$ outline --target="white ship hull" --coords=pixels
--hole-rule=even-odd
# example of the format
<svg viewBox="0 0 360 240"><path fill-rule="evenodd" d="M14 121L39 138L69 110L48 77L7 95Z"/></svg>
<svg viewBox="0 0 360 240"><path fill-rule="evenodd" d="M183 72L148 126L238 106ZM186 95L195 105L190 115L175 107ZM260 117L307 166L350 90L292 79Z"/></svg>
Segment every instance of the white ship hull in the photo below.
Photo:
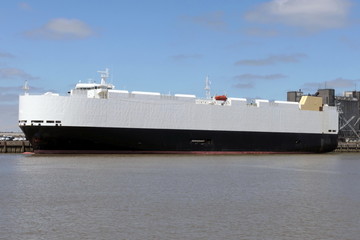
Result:
<svg viewBox="0 0 360 240"><path fill-rule="evenodd" d="M338 114L335 107L323 106L317 110L304 110L298 103L290 102L258 100L249 103L246 99L234 98L229 98L225 101L217 101L213 99L198 99L190 95L177 95L171 96L154 93L132 92L104 89L83 90L78 89L67 96L59 96L55 94L35 95L26 95L20 96L19 107L19 125L37 152L217 152L321 152L332 151L337 145L338 121Z"/></svg>

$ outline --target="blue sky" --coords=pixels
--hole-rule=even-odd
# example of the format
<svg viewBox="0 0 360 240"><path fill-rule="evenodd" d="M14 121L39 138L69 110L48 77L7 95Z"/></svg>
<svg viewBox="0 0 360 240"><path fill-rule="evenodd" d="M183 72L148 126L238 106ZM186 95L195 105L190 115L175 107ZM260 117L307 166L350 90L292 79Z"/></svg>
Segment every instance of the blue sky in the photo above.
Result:
<svg viewBox="0 0 360 240"><path fill-rule="evenodd" d="M167 94L184 93L205 97L204 84L206 75L211 79L211 94L226 94L232 97L241 97L286 100L286 91L302 89L306 93L314 93L319 88L335 88L338 95L347 90L360 90L360 33L359 2L355 0L203 0L149 0L145 1L121 0L70 0L55 1L39 0L20 1L4 0L0 10L0 131L17 131L18 98L25 80L29 81L30 93L56 92L64 95L79 81L99 80L98 70L109 68L112 75L111 81L117 88L132 91L153 91Z"/></svg>

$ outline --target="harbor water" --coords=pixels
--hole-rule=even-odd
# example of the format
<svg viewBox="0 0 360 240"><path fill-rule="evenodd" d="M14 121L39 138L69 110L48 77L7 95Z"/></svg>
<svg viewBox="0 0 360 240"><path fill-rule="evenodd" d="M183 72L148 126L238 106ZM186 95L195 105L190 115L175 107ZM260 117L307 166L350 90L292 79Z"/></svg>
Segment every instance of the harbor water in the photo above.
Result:
<svg viewBox="0 0 360 240"><path fill-rule="evenodd" d="M294 239L358 240L360 235L360 155L355 153L328 153L330 154L256 155L211 156L207 155L44 155L0 154L0 239L37 239L215 239L274 239Z"/></svg>

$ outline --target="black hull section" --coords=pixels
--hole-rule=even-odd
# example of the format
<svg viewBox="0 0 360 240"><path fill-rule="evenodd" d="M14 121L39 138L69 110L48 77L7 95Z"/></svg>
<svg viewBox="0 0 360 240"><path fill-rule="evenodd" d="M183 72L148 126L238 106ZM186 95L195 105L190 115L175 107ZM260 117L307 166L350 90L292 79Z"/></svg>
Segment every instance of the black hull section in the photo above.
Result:
<svg viewBox="0 0 360 240"><path fill-rule="evenodd" d="M30 141L36 153L90 153L94 152L105 153L202 153L287 153L296 152L317 153L333 151L337 146L337 134L331 134L280 133L258 132L213 131L199 130L180 130L156 129L103 128L90 127L38 126L19 126Z"/></svg>

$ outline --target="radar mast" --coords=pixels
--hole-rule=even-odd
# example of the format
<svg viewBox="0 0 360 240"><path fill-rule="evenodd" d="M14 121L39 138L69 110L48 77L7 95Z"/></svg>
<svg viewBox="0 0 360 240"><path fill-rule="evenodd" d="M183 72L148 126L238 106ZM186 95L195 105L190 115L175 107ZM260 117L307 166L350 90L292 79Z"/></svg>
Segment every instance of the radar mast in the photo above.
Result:
<svg viewBox="0 0 360 240"><path fill-rule="evenodd" d="M25 80L24 85L22 88L24 91L24 95L29 95L29 87L28 82L29 81Z"/></svg>
<svg viewBox="0 0 360 240"><path fill-rule="evenodd" d="M106 67L105 71L98 71L98 73L100 73L101 79L101 83L102 85L104 84L105 86L106 82L106 79L109 78L109 69L107 68Z"/></svg>
<svg viewBox="0 0 360 240"><path fill-rule="evenodd" d="M208 76L206 76L205 83L205 88L204 88L206 92L206 99L211 99L210 87L211 83Z"/></svg>

